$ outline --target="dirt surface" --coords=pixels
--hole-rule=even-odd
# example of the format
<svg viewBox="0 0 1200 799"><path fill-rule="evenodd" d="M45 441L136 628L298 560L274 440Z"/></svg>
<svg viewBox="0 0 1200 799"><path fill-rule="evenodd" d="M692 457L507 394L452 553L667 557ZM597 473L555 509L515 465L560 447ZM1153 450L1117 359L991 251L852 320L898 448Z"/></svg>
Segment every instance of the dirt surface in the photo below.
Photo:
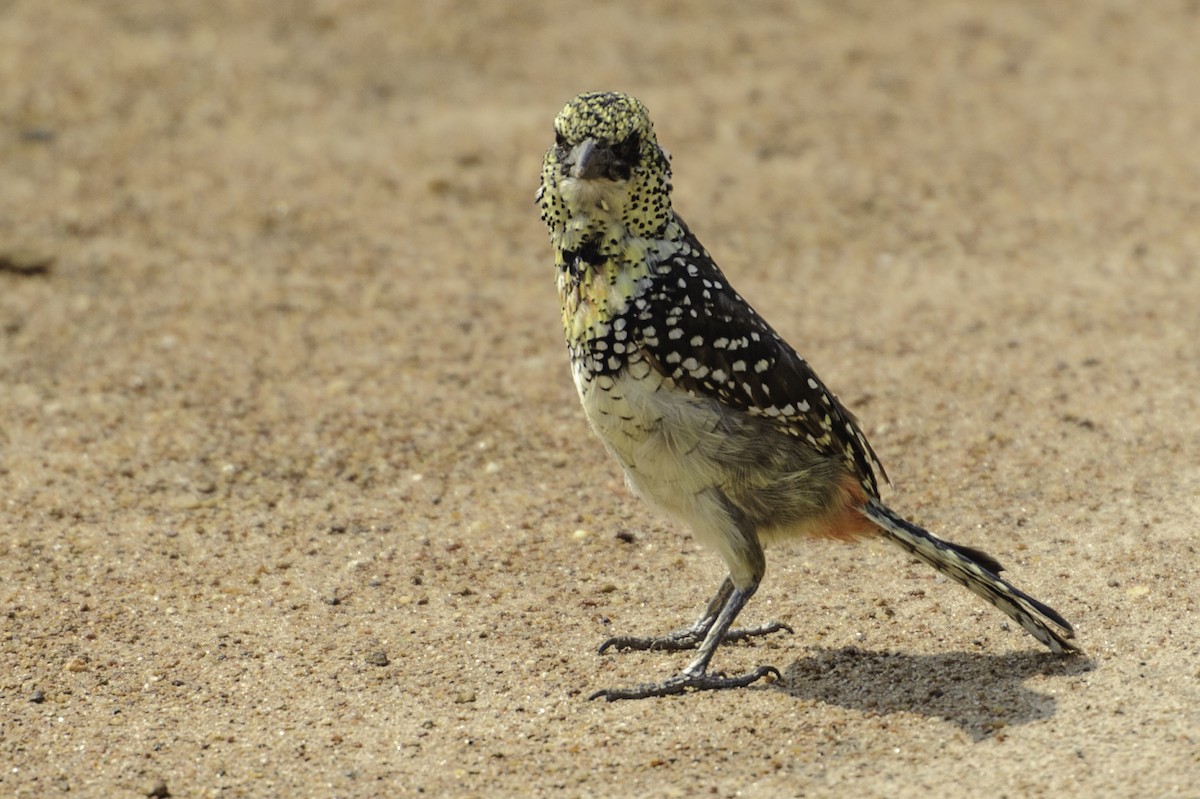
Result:
<svg viewBox="0 0 1200 799"><path fill-rule="evenodd" d="M89 2L2 1L0 13L0 796L777 796L1200 797L1200 618L1196 572L1200 480L1200 11L1194 2L930 3L663 3ZM893 479L889 503L949 538L996 554L1015 582L1074 621L1086 657L1058 660L979 599L884 545L799 542L770 551L768 576L744 621L789 620L796 633L719 651L715 667L732 672L771 662L783 679L746 690L613 704L585 701L591 691L667 677L687 655L595 653L608 634L661 632L692 620L723 575L717 558L631 496L583 420L568 374L546 235L532 202L554 115L572 94L591 89L627 90L646 102L675 164L676 205L739 289L810 361L860 418Z"/></svg>

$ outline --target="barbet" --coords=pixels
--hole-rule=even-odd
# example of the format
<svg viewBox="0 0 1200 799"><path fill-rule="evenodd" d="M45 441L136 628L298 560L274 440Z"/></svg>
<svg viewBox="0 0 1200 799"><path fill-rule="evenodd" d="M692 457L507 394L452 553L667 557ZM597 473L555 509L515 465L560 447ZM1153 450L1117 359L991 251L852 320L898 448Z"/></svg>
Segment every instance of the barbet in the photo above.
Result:
<svg viewBox="0 0 1200 799"><path fill-rule="evenodd" d="M647 110L638 100L620 93L584 93L569 102L555 120L555 141L545 157L537 200L553 246L564 328L574 381L590 425L623 468L635 493L689 526L698 540L720 553L730 573L692 626L660 637L608 639L600 648L698 650L680 674L662 682L596 692L592 698L625 699L745 686L777 670L767 665L734 677L708 670L716 648L722 643L791 628L777 622L750 629L732 629L733 622L759 586L765 571L764 543L787 537L820 536L849 540L880 535L993 604L1056 654L1075 652L1072 627L1059 613L1000 578L1001 564L984 552L942 540L889 509L880 499L878 476L887 478L855 418L804 361L731 287L723 274L671 205L671 163L656 139Z"/></svg>

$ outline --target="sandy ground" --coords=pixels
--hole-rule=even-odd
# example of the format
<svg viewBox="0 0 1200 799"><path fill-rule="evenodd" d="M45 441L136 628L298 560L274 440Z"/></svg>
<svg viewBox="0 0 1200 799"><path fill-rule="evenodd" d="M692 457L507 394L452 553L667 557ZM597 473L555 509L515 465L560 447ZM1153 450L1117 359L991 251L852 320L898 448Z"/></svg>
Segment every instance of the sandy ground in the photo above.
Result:
<svg viewBox="0 0 1200 799"><path fill-rule="evenodd" d="M1195 563L1200 487L1200 13L1195 2L807 3L636 3L131 2L3 1L0 17L0 797L437 796L1200 797L1200 615ZM677 206L735 283L857 412L893 479L889 502L947 537L995 553L1017 583L1073 620L1087 657L1060 661L973 596L885 546L796 542L770 552L768 577L744 620L787 619L797 631L719 652L718 669L776 664L783 680L741 691L612 704L584 700L592 690L670 676L686 655L595 653L607 634L664 631L691 620L723 575L716 557L632 498L583 421L568 375L546 236L531 202L554 114L573 93L598 88L627 90L645 100L675 161Z"/></svg>

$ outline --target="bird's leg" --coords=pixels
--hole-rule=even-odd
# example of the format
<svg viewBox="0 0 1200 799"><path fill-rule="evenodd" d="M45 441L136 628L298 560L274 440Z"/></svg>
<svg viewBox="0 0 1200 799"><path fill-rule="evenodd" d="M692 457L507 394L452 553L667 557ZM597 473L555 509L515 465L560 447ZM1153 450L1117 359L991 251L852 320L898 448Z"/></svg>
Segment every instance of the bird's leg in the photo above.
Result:
<svg viewBox="0 0 1200 799"><path fill-rule="evenodd" d="M611 647L618 651L631 650L653 650L670 652L695 649L704 641L722 609L726 606L734 590L732 580L727 576L701 615L691 626L659 636L648 637L622 636L611 637L602 643L598 650L601 655ZM722 641L728 643L781 631L794 632L790 626L777 620L752 628L734 629L726 632Z"/></svg>
<svg viewBox="0 0 1200 799"><path fill-rule="evenodd" d="M604 698L608 701L644 698L677 694L693 691L744 687L770 674L780 677L778 670L772 666L760 666L748 673L731 677L720 674L709 674L707 668L718 646L727 639L733 621L757 588L757 583L745 589L736 588L728 578L714 598L713 603L724 596L726 600L720 611L712 621L695 658L680 674L661 683L644 684L628 689L605 689L592 694L589 699Z"/></svg>
<svg viewBox="0 0 1200 799"><path fill-rule="evenodd" d="M603 642L597 652L602 655L608 648L614 648L619 651L626 650L658 650L667 652L694 649L702 642L733 592L733 582L727 577L709 602L701 615L691 626L662 635L649 637L621 636L612 637Z"/></svg>

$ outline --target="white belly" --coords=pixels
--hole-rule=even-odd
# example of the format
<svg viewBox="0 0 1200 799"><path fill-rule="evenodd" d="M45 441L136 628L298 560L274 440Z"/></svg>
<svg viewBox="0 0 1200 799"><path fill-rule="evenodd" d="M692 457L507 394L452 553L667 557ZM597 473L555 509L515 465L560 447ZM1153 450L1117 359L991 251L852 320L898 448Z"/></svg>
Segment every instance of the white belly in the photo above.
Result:
<svg viewBox="0 0 1200 799"><path fill-rule="evenodd" d="M711 400L686 396L644 362L634 362L619 379L600 375L588 383L575 380L590 425L624 468L628 483L636 493L662 510L688 524L700 542L719 551L731 565L742 560L726 550L734 544L729 533L734 524L721 493L722 472L714 457L727 433L718 431L722 416Z"/></svg>

